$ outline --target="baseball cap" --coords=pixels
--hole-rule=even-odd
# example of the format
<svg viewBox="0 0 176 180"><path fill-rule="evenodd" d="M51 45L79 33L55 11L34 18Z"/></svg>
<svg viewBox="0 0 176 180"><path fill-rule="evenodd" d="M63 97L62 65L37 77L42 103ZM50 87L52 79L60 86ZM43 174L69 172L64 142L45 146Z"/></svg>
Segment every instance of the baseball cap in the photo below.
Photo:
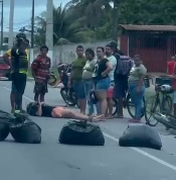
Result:
<svg viewBox="0 0 176 180"><path fill-rule="evenodd" d="M108 44L112 47L117 48L117 43L114 41L112 41Z"/></svg>
<svg viewBox="0 0 176 180"><path fill-rule="evenodd" d="M16 36L17 41L18 40L22 39L25 40L26 39L26 35L23 33L18 33Z"/></svg>

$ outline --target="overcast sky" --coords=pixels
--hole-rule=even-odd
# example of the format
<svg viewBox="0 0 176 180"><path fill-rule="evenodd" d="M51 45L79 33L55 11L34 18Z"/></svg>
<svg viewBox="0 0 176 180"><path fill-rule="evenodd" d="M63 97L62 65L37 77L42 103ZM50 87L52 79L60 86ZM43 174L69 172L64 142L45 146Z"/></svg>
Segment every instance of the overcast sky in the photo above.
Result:
<svg viewBox="0 0 176 180"><path fill-rule="evenodd" d="M14 21L14 31L18 31L20 28L21 27L29 24L30 23L31 13L32 0L15 0L15 4ZM9 14L10 10L9 5L10 7L10 0L4 0L4 31L8 31L9 21ZM46 0L35 0L35 14L36 16L41 14L42 12L46 10ZM55 6L58 6L61 2L63 5L69 1L70 0L53 0Z"/></svg>

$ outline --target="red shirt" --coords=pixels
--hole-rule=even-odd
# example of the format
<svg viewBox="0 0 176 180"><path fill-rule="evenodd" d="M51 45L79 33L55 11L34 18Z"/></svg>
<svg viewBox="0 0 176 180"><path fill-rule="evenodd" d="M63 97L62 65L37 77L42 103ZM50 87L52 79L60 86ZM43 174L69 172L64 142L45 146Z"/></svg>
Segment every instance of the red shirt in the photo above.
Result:
<svg viewBox="0 0 176 180"><path fill-rule="evenodd" d="M176 63L175 61L171 61L167 63L168 75L174 75L174 70Z"/></svg>
<svg viewBox="0 0 176 180"><path fill-rule="evenodd" d="M42 81L46 81L48 77L49 73L49 70L51 65L51 61L49 57L44 57L40 55L33 61L33 63L31 65L32 70L34 71L36 76L35 78L38 80Z"/></svg>

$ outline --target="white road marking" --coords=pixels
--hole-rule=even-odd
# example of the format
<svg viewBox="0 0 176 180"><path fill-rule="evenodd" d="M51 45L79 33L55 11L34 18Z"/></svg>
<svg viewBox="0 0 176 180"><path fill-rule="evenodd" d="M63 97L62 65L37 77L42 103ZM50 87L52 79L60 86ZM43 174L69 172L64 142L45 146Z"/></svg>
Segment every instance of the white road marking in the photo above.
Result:
<svg viewBox="0 0 176 180"><path fill-rule="evenodd" d="M30 101L34 101L32 99L24 95L23 96L24 98ZM11 91L11 89L6 87L2 87L5 89L9 91Z"/></svg>
<svg viewBox="0 0 176 180"><path fill-rule="evenodd" d="M130 149L131 149L146 157L155 161L156 162L160 163L160 164L169 168L175 171L176 171L176 166L170 164L165 161L162 160L144 151L138 148L130 147ZM104 136L110 139L115 142L119 143L119 139L115 137L103 132Z"/></svg>
<svg viewBox="0 0 176 180"><path fill-rule="evenodd" d="M170 164L165 161L162 160L142 150L138 148L131 147L129 148L136 152L156 162L157 162L162 165L175 171L176 171L176 166ZM103 132L104 136L109 139L117 143L119 143L119 139L113 136ZM34 100L24 95L23 96L24 98L30 101L32 101ZM9 91L11 91L11 89L6 87L2 87L5 89Z"/></svg>

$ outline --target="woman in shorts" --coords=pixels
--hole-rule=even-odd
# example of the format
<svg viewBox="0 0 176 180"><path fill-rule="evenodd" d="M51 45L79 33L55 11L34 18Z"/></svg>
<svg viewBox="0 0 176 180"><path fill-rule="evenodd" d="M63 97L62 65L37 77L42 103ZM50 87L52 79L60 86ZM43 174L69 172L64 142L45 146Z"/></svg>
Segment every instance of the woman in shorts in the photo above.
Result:
<svg viewBox="0 0 176 180"><path fill-rule="evenodd" d="M109 74L112 69L112 65L110 64L109 60L105 58L105 51L103 47L98 47L97 50L97 57L98 59L96 64L95 65L94 72L92 76L93 76L94 86L95 94L98 100L99 112L99 114L106 114L107 106L107 91L110 85L110 81Z"/></svg>
<svg viewBox="0 0 176 180"><path fill-rule="evenodd" d="M60 106L51 106L44 103L32 102L27 107L27 113L34 116L46 117L61 118L70 118L79 120L90 121L90 122L95 121L99 121L103 120L104 116L105 115L93 116L88 116L78 112L74 111L71 110Z"/></svg>

